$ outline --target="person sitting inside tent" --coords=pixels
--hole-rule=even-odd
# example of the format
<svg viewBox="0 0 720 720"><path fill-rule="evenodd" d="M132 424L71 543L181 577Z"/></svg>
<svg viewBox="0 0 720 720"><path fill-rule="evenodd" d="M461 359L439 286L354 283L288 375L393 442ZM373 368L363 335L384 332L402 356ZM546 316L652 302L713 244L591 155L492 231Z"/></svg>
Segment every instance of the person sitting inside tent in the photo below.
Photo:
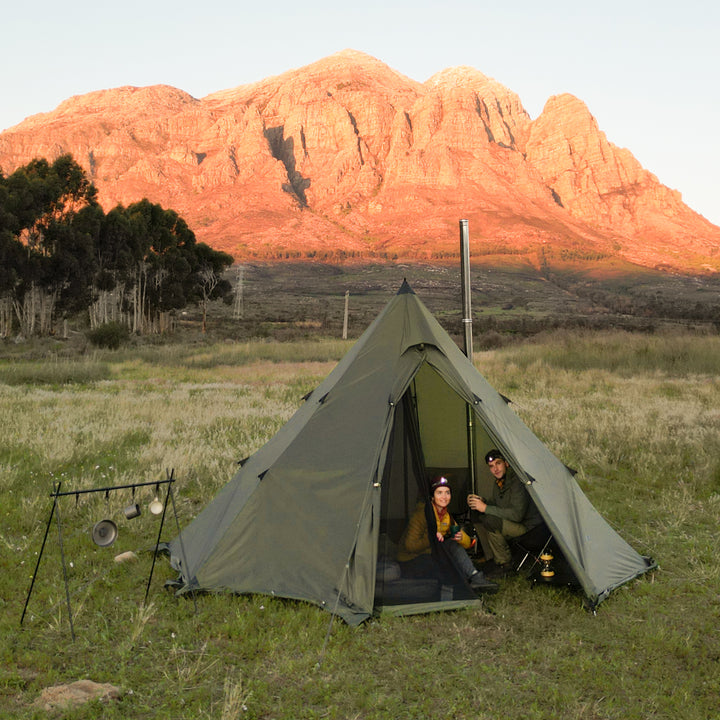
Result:
<svg viewBox="0 0 720 720"><path fill-rule="evenodd" d="M485 559L494 561L497 574L504 575L511 567L512 554L507 539L520 536L543 523L542 516L519 478L509 465L500 451L495 448L486 454L485 460L495 480L491 497L487 500L477 495L468 495L467 502L471 510L471 518L482 546Z"/></svg>
<svg viewBox="0 0 720 720"><path fill-rule="evenodd" d="M451 499L451 489L446 478L440 476L433 479L430 489L430 498L436 526L435 534L437 542L441 543L458 571L476 592L497 592L498 585L486 579L483 572L476 569L466 551L474 542L454 521L448 510ZM417 577L432 576L436 571L432 555L431 538L425 511L425 502L419 502L401 539L397 558L404 576ZM454 534L450 535L452 529L456 529Z"/></svg>

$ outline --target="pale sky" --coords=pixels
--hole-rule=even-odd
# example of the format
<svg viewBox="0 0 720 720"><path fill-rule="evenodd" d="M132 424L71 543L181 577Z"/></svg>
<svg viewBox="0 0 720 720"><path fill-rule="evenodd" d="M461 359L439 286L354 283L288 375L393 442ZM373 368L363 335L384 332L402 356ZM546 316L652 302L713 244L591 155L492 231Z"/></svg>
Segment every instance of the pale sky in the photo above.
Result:
<svg viewBox="0 0 720 720"><path fill-rule="evenodd" d="M521 0L505 3L494 0L367 0L361 3L332 0L269 0L251 3L243 1L127 0L121 3L72 0L68 3L8 0L0 16L3 69L0 78L0 130L13 126L29 115L50 111L69 96L124 85L170 84L199 98L216 91L254 82L310 63L349 47L369 54L420 83L447 67L470 65L516 92L532 118L537 118L549 96L569 92L584 101L611 143L629 149L642 165L666 185L681 192L687 205L720 226L720 4L703 0L608 0L590 3L586 0Z"/></svg>

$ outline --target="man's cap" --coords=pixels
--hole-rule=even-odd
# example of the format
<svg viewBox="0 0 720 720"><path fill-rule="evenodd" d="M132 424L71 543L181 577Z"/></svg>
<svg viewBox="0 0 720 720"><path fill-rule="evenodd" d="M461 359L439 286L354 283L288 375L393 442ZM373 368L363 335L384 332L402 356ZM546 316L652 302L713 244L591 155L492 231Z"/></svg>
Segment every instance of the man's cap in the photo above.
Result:
<svg viewBox="0 0 720 720"><path fill-rule="evenodd" d="M485 456L485 462L488 464L495 460L500 459L506 461L503 455L500 451L496 449L491 449Z"/></svg>

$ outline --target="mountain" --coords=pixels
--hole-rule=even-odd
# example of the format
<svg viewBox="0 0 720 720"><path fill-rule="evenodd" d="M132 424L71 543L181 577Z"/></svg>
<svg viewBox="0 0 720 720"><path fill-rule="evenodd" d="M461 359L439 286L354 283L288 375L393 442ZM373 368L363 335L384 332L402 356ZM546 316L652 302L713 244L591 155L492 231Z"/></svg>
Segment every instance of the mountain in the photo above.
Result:
<svg viewBox="0 0 720 720"><path fill-rule="evenodd" d="M104 209L146 198L180 212L201 240L240 259L295 257L440 258L458 253L458 219L468 218L473 256L501 254L534 263L616 257L639 265L697 272L720 270L720 229L683 204L680 193L664 186L627 151L610 143L583 102L569 94L550 97L538 119L531 119L516 94L470 66L446 69L420 84L367 55L349 49L296 70L197 99L172 86L122 87L69 98L52 112L35 115L0 134L0 167L6 175L35 157L53 158L70 152L94 180Z"/></svg>

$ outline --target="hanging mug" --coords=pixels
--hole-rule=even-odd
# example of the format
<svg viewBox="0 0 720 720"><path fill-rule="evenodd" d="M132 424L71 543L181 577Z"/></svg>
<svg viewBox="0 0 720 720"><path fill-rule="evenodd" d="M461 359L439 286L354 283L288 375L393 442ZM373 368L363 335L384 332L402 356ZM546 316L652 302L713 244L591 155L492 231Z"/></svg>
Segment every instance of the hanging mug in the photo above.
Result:
<svg viewBox="0 0 720 720"><path fill-rule="evenodd" d="M124 508L124 514L127 519L132 519L140 516L141 512L140 507L138 503L133 503Z"/></svg>

